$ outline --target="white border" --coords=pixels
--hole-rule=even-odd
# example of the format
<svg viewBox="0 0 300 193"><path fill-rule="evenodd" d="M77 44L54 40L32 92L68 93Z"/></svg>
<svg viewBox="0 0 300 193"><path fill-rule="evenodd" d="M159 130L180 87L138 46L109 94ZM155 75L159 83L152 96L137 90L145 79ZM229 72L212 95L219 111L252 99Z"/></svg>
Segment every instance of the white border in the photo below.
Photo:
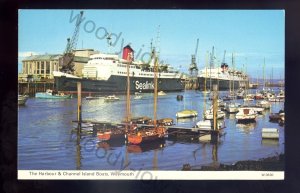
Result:
<svg viewBox="0 0 300 193"><path fill-rule="evenodd" d="M144 170L136 171L126 170L122 171L110 170L18 170L18 179L21 180L284 180L284 171L158 171Z"/></svg>

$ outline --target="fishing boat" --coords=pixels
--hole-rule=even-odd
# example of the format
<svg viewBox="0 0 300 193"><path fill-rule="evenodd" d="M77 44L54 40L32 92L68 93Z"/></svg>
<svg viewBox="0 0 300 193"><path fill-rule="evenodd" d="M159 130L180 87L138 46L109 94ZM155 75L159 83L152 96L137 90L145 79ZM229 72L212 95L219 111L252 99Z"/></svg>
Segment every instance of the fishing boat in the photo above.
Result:
<svg viewBox="0 0 300 193"><path fill-rule="evenodd" d="M127 73L126 72L127 64L129 64L130 71L129 75L131 80L130 83L130 92L133 93L141 91L150 93L154 91L153 75L154 77L153 63L148 61L144 62L135 60L134 58L133 49L128 45L123 48L123 57L121 58L115 54L103 53L91 55L88 63L84 65L82 72L82 77L76 76L62 72L54 71L53 74L55 81L55 86L56 90L65 92L66 93L73 93L77 91L77 82L81 82L82 88L82 93L87 93L91 92L96 93L107 93L111 94L122 93L122 94L126 92ZM158 90L162 90L167 92L172 91L184 91L184 83L182 79L182 73L181 73L169 64L161 64L159 68L159 73ZM128 60L128 54L130 54L130 58Z"/></svg>
<svg viewBox="0 0 300 193"><path fill-rule="evenodd" d="M25 105L26 102L28 98L28 95L18 95L18 105Z"/></svg>
<svg viewBox="0 0 300 193"><path fill-rule="evenodd" d="M46 92L37 92L35 95L36 98L47 99L67 99L72 98L72 95L70 94L65 94L62 92L59 93L50 89L47 89Z"/></svg>
<svg viewBox="0 0 300 193"><path fill-rule="evenodd" d="M237 122L238 121L240 122L255 121L257 115L253 109L244 107L240 107L242 108L239 108L239 112L236 115Z"/></svg>
<svg viewBox="0 0 300 193"><path fill-rule="evenodd" d="M105 103L106 102L112 102L120 100L120 98L119 98L114 95L110 95L104 98Z"/></svg>
<svg viewBox="0 0 300 193"><path fill-rule="evenodd" d="M105 128L103 128L99 131L97 132L97 136L100 141L114 141L121 140L119 139L125 140L126 128L126 126L122 124L120 124L116 126L109 126Z"/></svg>
<svg viewBox="0 0 300 193"><path fill-rule="evenodd" d="M229 81L232 80L232 85L233 83L236 88L245 87L249 84L249 76L244 73L240 71L230 69L228 65L226 63L222 63L220 67L215 67L215 64L214 47L213 47L211 55L210 64L210 66L199 71L199 73L197 77L199 88L200 90L204 90L205 84L205 82L207 83L206 87L211 87L212 84L218 84L219 86L219 90L228 90L229 88ZM205 81L206 79L209 81Z"/></svg>
<svg viewBox="0 0 300 193"><path fill-rule="evenodd" d="M157 112L156 114L157 106L157 90L158 84L157 80L158 64L158 56L157 58L154 48L152 52L152 56L154 59L154 99L153 112L154 116L153 121L153 125L146 125L139 127L135 130L130 130L127 135L128 141L131 144L140 144L159 140L163 140L167 133L167 130L165 126L160 126L157 122Z"/></svg>

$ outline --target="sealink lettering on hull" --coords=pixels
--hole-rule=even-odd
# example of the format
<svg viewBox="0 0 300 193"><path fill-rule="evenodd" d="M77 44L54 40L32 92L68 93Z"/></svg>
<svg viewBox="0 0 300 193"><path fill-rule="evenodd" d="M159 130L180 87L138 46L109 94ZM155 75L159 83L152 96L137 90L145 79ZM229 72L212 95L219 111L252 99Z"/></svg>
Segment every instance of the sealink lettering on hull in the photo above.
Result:
<svg viewBox="0 0 300 193"><path fill-rule="evenodd" d="M138 90L142 89L147 90L152 89L153 91L154 87L154 83L153 82L149 82L147 81L143 83L138 81L135 82L136 88Z"/></svg>

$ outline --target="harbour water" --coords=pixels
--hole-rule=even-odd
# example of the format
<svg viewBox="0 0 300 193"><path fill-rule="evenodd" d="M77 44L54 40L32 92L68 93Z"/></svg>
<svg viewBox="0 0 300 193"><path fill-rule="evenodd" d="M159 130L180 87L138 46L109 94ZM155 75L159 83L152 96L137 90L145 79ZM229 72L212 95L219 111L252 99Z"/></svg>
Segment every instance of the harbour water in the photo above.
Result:
<svg viewBox="0 0 300 193"><path fill-rule="evenodd" d="M77 98L61 100L53 99L43 99L29 98L25 106L20 106L18 113L18 169L26 170L33 169L60 169L73 170L77 169L90 170L117 170L121 169L144 170L181 170L183 165L188 163L192 166L199 166L220 163L234 163L241 160L255 160L284 153L284 127L276 123L269 122L269 114L284 109L284 102L273 102L270 110L265 110L262 115L258 116L255 123L237 124L234 114L227 114L225 120L225 133L218 144L195 142L188 140L181 140L173 141L166 138L164 142L146 144L141 146L135 145L127 145L123 142L111 144L103 142L100 143L95 135L89 134L82 135L78 143L76 133L72 132L77 125L71 122L77 119ZM179 126L192 127L202 118L204 101L203 94L197 90L174 93L168 93L164 96L159 96L157 108L158 118L164 118L169 117L175 119L175 124ZM125 116L126 100L126 95L118 95L120 101L107 103L103 98L95 100L88 100L82 99L82 114L83 120L118 122ZM153 94L143 94L143 99L137 100L131 99L131 110L133 116L144 116L153 117ZM280 140L262 140L261 135L262 128L278 128L280 133ZM198 118L176 120L176 112L185 109L198 110ZM176 101L177 94L184 95L184 100ZM225 91L221 91L220 96L228 93ZM242 99L235 102L243 103Z"/></svg>

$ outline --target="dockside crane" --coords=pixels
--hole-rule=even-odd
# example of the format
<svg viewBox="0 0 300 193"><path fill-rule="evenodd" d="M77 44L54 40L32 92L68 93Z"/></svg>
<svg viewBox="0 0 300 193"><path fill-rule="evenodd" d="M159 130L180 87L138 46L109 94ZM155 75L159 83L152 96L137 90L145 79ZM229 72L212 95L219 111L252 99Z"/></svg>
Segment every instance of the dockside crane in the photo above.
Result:
<svg viewBox="0 0 300 193"><path fill-rule="evenodd" d="M73 62L75 54L73 53L75 52L78 39L79 35L80 25L82 23L83 15L83 11L81 11L79 17L78 17L75 25L75 29L73 33L73 35L71 39L69 38L67 39L67 43L63 56L59 59L60 71L67 73L73 74L74 72L74 66Z"/></svg>
<svg viewBox="0 0 300 193"><path fill-rule="evenodd" d="M198 69L196 61L197 52L198 52L199 39L197 39L196 47L195 50L195 54L192 55L191 59L191 63L189 68L190 76L190 83L192 88L197 88L197 81Z"/></svg>

